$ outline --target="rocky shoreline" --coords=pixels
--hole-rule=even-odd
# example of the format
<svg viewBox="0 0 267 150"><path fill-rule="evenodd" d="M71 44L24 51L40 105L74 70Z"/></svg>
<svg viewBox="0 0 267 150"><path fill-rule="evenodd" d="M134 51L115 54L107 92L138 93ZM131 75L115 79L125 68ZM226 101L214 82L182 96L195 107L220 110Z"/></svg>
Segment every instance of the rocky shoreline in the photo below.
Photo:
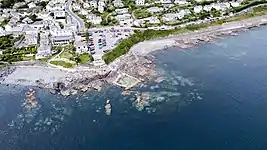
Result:
<svg viewBox="0 0 267 150"><path fill-rule="evenodd" d="M267 24L267 16L260 16L243 21L233 22L217 26L213 26L202 30L179 35L175 35L165 38L142 42L132 47L129 53L120 57L110 64L103 66L100 68L94 67L85 69L78 68L71 70L64 70L56 68L50 68L42 65L22 66L16 65L3 67L0 71L1 84L10 85L8 84L17 85L21 85L33 86L50 90L51 93L55 94L59 93L65 96L74 95L78 93L81 93L92 90L96 90L100 91L106 84L113 84L117 77L122 74L127 74L141 81L145 81L156 75L154 59L155 59L151 54L151 52L162 49L165 49L169 47L179 47L184 49L206 43L213 42L214 40L222 38L226 36L235 36L244 31Z"/></svg>

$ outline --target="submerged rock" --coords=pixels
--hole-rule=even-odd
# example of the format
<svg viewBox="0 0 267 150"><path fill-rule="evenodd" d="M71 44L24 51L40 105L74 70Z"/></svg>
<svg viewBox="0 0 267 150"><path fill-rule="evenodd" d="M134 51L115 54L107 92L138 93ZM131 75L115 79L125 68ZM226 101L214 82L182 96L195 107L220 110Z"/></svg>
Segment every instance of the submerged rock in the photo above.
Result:
<svg viewBox="0 0 267 150"><path fill-rule="evenodd" d="M111 107L110 100L107 100L106 102L105 109L106 115L111 115Z"/></svg>

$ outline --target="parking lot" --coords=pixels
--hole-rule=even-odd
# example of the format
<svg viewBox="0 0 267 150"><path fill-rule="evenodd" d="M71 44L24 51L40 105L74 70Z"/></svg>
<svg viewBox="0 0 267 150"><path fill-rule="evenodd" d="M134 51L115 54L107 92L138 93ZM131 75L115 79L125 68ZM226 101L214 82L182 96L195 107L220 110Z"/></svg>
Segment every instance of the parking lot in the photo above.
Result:
<svg viewBox="0 0 267 150"><path fill-rule="evenodd" d="M103 54L111 50L118 45L120 41L124 39L129 37L133 32L131 30L127 29L116 29L112 28L110 29L106 29L102 30L98 29L98 30L89 31L89 39L88 43L90 51L94 58L98 58L94 60L101 58Z"/></svg>

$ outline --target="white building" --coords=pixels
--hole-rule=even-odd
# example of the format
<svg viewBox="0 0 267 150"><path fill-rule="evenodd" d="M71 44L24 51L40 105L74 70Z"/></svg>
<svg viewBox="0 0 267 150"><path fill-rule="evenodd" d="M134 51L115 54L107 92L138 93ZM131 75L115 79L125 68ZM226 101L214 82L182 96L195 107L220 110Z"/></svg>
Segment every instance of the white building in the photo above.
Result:
<svg viewBox="0 0 267 150"><path fill-rule="evenodd" d="M65 11L54 11L54 18L57 19L65 19L66 18L66 14Z"/></svg>
<svg viewBox="0 0 267 150"><path fill-rule="evenodd" d="M145 5L145 0L135 0L135 4L141 6Z"/></svg>
<svg viewBox="0 0 267 150"><path fill-rule="evenodd" d="M90 2L90 4L86 3L83 3L83 8L87 9L91 7L94 7L95 9L94 4L92 6ZM96 5L96 7L97 7L97 6Z"/></svg>
<svg viewBox="0 0 267 150"><path fill-rule="evenodd" d="M128 13L129 11L129 9L127 8L124 8L120 9L115 9L115 13L119 15Z"/></svg>
<svg viewBox="0 0 267 150"><path fill-rule="evenodd" d="M121 14L123 15L118 15L116 16L116 20L118 20L120 25L123 26L128 25L129 26L133 25L133 19L132 19L130 14Z"/></svg>
<svg viewBox="0 0 267 150"><path fill-rule="evenodd" d="M33 2L29 3L28 6L29 8L33 8L36 7L36 4Z"/></svg>
<svg viewBox="0 0 267 150"><path fill-rule="evenodd" d="M67 44L72 41L74 40L73 34L72 31L66 30L51 30L50 33L52 37L53 44L56 45L63 44Z"/></svg>
<svg viewBox="0 0 267 150"><path fill-rule="evenodd" d="M89 14L87 17L87 18L89 21L90 22L93 24L100 24L102 22L102 18L99 16L94 15L96 14Z"/></svg>
<svg viewBox="0 0 267 150"><path fill-rule="evenodd" d="M123 7L124 5L122 1L120 0L114 0L113 4L115 8L116 7Z"/></svg>
<svg viewBox="0 0 267 150"><path fill-rule="evenodd" d="M89 52L88 44L85 42L75 42L76 53L80 54Z"/></svg>
<svg viewBox="0 0 267 150"><path fill-rule="evenodd" d="M77 11L81 9L81 6L75 3L72 5L73 10L76 11Z"/></svg>
<svg viewBox="0 0 267 150"><path fill-rule="evenodd" d="M98 11L101 13L105 12L104 11L104 7L99 5L98 7Z"/></svg>
<svg viewBox="0 0 267 150"><path fill-rule="evenodd" d="M161 0L159 1L163 4L173 4L171 0Z"/></svg>
<svg viewBox="0 0 267 150"><path fill-rule="evenodd" d="M240 3L238 2L230 2L230 5L233 7L239 7L240 5Z"/></svg>
<svg viewBox="0 0 267 150"><path fill-rule="evenodd" d="M200 13L203 9L203 7L201 6L195 6L193 9L194 13Z"/></svg>
<svg viewBox="0 0 267 150"><path fill-rule="evenodd" d="M93 8L97 8L98 6L98 5L97 1L93 0L95 1L90 1L90 6Z"/></svg>
<svg viewBox="0 0 267 150"><path fill-rule="evenodd" d="M105 2L102 0L101 0L98 2L98 6L103 6L104 7L105 6Z"/></svg>
<svg viewBox="0 0 267 150"><path fill-rule="evenodd" d="M178 5L184 6L189 4L190 3L185 0L175 0L174 3L176 4L180 4Z"/></svg>
<svg viewBox="0 0 267 150"><path fill-rule="evenodd" d="M203 7L203 11L204 10L208 12L212 10L210 9L214 8L210 5L206 5Z"/></svg>
<svg viewBox="0 0 267 150"><path fill-rule="evenodd" d="M146 10L151 13L155 13L160 12L164 10L164 8L160 7L151 7Z"/></svg>

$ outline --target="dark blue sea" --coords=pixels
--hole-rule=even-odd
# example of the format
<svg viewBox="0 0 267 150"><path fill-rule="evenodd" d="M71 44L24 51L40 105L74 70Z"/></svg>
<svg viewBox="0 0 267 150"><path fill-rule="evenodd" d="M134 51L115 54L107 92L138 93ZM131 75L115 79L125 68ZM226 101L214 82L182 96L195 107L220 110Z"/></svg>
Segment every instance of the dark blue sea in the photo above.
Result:
<svg viewBox="0 0 267 150"><path fill-rule="evenodd" d="M48 91L35 88L38 106L32 109L26 108L23 104L26 98L25 94L29 89L29 87L0 86L0 150L267 150L267 27L261 27L241 34L235 37L225 37L211 44L205 44L198 47L185 50L174 48L154 53L157 61L157 73L156 77L134 88L127 94L122 94L123 89L115 86L108 86L100 92L90 92L69 97L63 97L59 95L52 95ZM112 108L111 116L105 113L105 103L109 98Z"/></svg>

